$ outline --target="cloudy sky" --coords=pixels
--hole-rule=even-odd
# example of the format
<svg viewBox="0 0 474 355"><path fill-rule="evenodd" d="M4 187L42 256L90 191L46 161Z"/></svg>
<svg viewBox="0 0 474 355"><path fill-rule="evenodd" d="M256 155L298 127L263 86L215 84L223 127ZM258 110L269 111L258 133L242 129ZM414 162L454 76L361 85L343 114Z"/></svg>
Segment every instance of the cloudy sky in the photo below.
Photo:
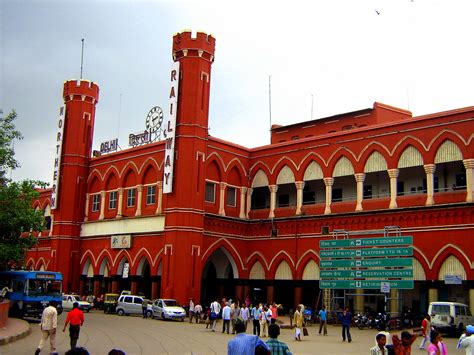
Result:
<svg viewBox="0 0 474 355"><path fill-rule="evenodd" d="M408 0L244 1L77 1L73 0L49 1L0 0L0 105L5 115L15 108L18 114L17 127L26 138L15 144L16 156L22 166L11 174L14 179L32 178L50 182L52 174L54 139L58 108L62 103L62 85L65 80L78 78L80 74L81 38L85 39L84 78L98 83L101 91L96 117L93 149L98 149L101 142L118 137L123 150L128 147L128 134L144 130L146 113L155 105L166 106L173 34L184 29L204 31L216 37L216 56L212 71L210 125L210 134L251 148L269 143L269 78L271 74L272 123L289 124L370 107L377 101L407 109L418 115L474 105L474 61L473 30L474 0Z"/></svg>

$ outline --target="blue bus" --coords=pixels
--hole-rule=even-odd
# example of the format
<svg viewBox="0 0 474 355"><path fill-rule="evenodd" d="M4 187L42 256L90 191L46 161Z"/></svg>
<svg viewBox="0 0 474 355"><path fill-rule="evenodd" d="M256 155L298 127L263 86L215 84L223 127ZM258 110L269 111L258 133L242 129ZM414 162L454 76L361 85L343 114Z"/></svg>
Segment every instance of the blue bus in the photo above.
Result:
<svg viewBox="0 0 474 355"><path fill-rule="evenodd" d="M40 318L44 307L51 301L56 301L59 315L62 311L62 274L58 272L40 271L0 271L0 290L5 290L6 296L10 301L10 307L9 316L18 318L29 317Z"/></svg>

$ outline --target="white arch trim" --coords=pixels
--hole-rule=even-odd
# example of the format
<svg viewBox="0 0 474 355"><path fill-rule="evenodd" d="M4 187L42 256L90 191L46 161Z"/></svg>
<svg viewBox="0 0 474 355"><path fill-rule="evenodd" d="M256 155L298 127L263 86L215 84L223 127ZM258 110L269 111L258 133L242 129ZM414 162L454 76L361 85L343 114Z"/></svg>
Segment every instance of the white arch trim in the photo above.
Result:
<svg viewBox="0 0 474 355"><path fill-rule="evenodd" d="M460 248L455 245L451 244L448 244L444 246L435 254L431 263L430 268L432 268L438 258L446 249L451 248L452 248L458 251L465 259L470 268L473 269L473 266L469 258L466 254L466 253L461 250Z"/></svg>
<svg viewBox="0 0 474 355"><path fill-rule="evenodd" d="M249 255L249 256L246 261L247 265L251 259L254 255L257 255L261 258L256 260L258 260L258 261L262 260L265 266L267 273L269 269L269 266L264 256L260 252L256 251Z"/></svg>
<svg viewBox="0 0 474 355"><path fill-rule="evenodd" d="M242 270L245 270L244 264L240 254L232 244L225 238L222 238L215 241L215 242L210 245L202 255L201 260L203 260L207 257L206 256L215 245L221 242L221 241L226 243L234 252L237 256L239 260Z"/></svg>
<svg viewBox="0 0 474 355"><path fill-rule="evenodd" d="M290 261L292 266L294 267L295 265L295 263L291 256L290 256L286 251L282 250L274 256L271 260L269 265L269 269L271 269L272 265L277 258L282 254L286 255Z"/></svg>

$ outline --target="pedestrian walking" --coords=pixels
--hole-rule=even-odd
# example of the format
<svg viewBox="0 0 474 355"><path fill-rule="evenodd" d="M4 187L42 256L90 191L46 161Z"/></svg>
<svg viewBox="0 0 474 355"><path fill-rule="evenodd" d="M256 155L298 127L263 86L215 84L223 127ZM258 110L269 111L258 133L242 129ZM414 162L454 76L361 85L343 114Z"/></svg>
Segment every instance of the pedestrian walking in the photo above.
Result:
<svg viewBox="0 0 474 355"><path fill-rule="evenodd" d="M346 336L347 334L347 339L349 343L352 341L350 330L351 321L352 317L352 313L349 311L349 307L346 307L343 312L339 314L339 318L341 322L342 326L342 337L344 342L346 340Z"/></svg>
<svg viewBox="0 0 474 355"><path fill-rule="evenodd" d="M250 319L250 314L249 309L245 303L242 306L240 313L240 317L241 317L244 323L245 327L245 332L246 332L249 319Z"/></svg>
<svg viewBox="0 0 474 355"><path fill-rule="evenodd" d="M80 328L84 325L84 316L83 312L79 308L79 302L74 302L72 310L68 314L63 329L64 333L68 324L69 324L70 348L72 350L76 348L76 347L80 332Z"/></svg>
<svg viewBox="0 0 474 355"><path fill-rule="evenodd" d="M413 343L416 339L416 335L412 334L407 331L403 331L401 334L401 340L397 335L393 335L392 338L394 354L397 355L410 355L411 353L411 347Z"/></svg>
<svg viewBox="0 0 474 355"><path fill-rule="evenodd" d="M447 351L446 346L443 341L442 337L440 333L434 330L433 329L430 336L430 340L431 344L429 345L427 350L428 354L429 355L448 355Z"/></svg>
<svg viewBox="0 0 474 355"><path fill-rule="evenodd" d="M194 303L192 298L190 298L189 303L189 323L192 323L192 321L194 314L194 310L195 308Z"/></svg>
<svg viewBox="0 0 474 355"><path fill-rule="evenodd" d="M238 317L235 327L237 335L228 342L227 353L229 355L249 355L260 354L262 349L264 353L268 354L270 350L267 344L264 343L259 337L255 335L245 334L245 329L243 321Z"/></svg>
<svg viewBox="0 0 474 355"><path fill-rule="evenodd" d="M320 336L322 331L323 330L324 337L325 336L327 335L327 313L324 304L319 312L320 323L319 332Z"/></svg>
<svg viewBox="0 0 474 355"><path fill-rule="evenodd" d="M38 346L35 352L35 355L39 355L48 338L49 338L50 342L50 354L57 354L56 349L56 340L57 320L57 316L56 303L54 300L49 302L49 306L43 310L40 324L41 328L42 336Z"/></svg>
<svg viewBox="0 0 474 355"><path fill-rule="evenodd" d="M260 314L260 320L259 318L260 324L261 337L267 337L268 335L268 328L269 320L271 316L269 318L268 312L268 308L265 306Z"/></svg>
<svg viewBox="0 0 474 355"><path fill-rule="evenodd" d="M301 341L301 330L303 326L304 318L303 320L303 315L301 309L302 309L301 305L299 305L296 307L296 311L294 313L293 318L293 322L295 326L295 340L300 341Z"/></svg>
<svg viewBox="0 0 474 355"><path fill-rule="evenodd" d="M147 319L148 317L148 307L149 303L148 299L144 298L146 299L143 299L142 308L142 315L144 319Z"/></svg>
<svg viewBox="0 0 474 355"><path fill-rule="evenodd" d="M195 305L194 310L194 315L196 322L197 325L201 319L202 307L199 303Z"/></svg>
<svg viewBox="0 0 474 355"><path fill-rule="evenodd" d="M231 307L230 307L228 302L227 302L222 310L222 314L223 324L222 333L227 332L228 335L229 333L229 329L231 318Z"/></svg>
<svg viewBox="0 0 474 355"><path fill-rule="evenodd" d="M280 335L280 327L276 324L270 324L269 327L269 334L270 338L266 343L267 345L270 349L272 355L290 355L292 354L287 344L278 340L278 336Z"/></svg>
<svg viewBox="0 0 474 355"><path fill-rule="evenodd" d="M211 310L210 315L211 329L214 333L216 328L217 320L218 316L221 310L221 307L217 299L215 301L211 303L210 310Z"/></svg>
<svg viewBox="0 0 474 355"><path fill-rule="evenodd" d="M465 354L468 355L474 355L474 326L472 325L467 325L466 327L466 331L460 338L457 345L457 349L461 349L464 348L465 350Z"/></svg>
<svg viewBox="0 0 474 355"><path fill-rule="evenodd" d="M278 317L278 307L276 303L274 302L273 302L270 307L271 313L271 324L276 324L276 321Z"/></svg>
<svg viewBox="0 0 474 355"><path fill-rule="evenodd" d="M388 354L388 350L386 346L387 339L385 333L378 333L376 336L376 341L377 345L373 347L369 350L370 355L386 355Z"/></svg>
<svg viewBox="0 0 474 355"><path fill-rule="evenodd" d="M260 336L260 322L261 304L257 305L252 308L251 314L253 326L253 334L259 336Z"/></svg>
<svg viewBox="0 0 474 355"><path fill-rule="evenodd" d="M235 328L235 322L237 319L237 318L241 317L241 309L239 303L239 301L235 301L231 307L231 318L232 330L232 334L234 334L236 333Z"/></svg>
<svg viewBox="0 0 474 355"><path fill-rule="evenodd" d="M426 314L422 322L422 340L419 347L420 351L425 349L425 345L429 342L430 338L431 328L431 318L429 314Z"/></svg>

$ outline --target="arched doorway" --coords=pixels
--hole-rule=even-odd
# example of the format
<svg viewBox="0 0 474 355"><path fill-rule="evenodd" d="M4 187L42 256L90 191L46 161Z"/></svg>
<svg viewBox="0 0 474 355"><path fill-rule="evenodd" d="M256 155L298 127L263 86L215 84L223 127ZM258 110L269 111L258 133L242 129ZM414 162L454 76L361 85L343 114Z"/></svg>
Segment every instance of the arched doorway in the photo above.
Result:
<svg viewBox="0 0 474 355"><path fill-rule="evenodd" d="M149 299L151 296L151 281L152 283L150 265L148 260L143 256L138 265L137 272L137 290L138 294L142 294Z"/></svg>
<svg viewBox="0 0 474 355"><path fill-rule="evenodd" d="M203 268L201 283L201 302L208 304L217 298L218 299L227 298L227 299L231 298L235 300L237 298L236 291L236 279L238 279L238 271L234 260L227 250L221 247L212 254L206 262Z"/></svg>
<svg viewBox="0 0 474 355"><path fill-rule="evenodd" d="M131 290L131 283L129 271L130 271L130 264L127 258L123 258L120 262L118 266L117 273L119 280L118 285L118 289L119 293L124 290Z"/></svg>

